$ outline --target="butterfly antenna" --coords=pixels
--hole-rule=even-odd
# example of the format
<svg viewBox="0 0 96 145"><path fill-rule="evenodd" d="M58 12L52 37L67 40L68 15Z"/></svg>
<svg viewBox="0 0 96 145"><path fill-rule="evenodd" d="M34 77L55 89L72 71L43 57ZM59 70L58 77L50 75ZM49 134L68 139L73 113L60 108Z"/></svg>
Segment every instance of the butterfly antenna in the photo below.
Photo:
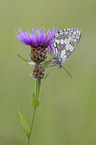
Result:
<svg viewBox="0 0 96 145"><path fill-rule="evenodd" d="M67 70L64 66L62 66L63 68L72 79L72 76Z"/></svg>

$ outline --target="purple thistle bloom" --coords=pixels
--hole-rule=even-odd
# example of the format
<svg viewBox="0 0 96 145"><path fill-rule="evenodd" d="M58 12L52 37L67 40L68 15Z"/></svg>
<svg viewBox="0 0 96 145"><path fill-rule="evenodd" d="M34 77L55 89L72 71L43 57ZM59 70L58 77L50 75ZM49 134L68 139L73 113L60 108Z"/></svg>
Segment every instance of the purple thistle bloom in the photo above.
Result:
<svg viewBox="0 0 96 145"><path fill-rule="evenodd" d="M27 29L27 32L22 32L22 31L19 27L19 33L18 35L16 31L16 35L15 35L21 43L28 45L30 45L32 47L36 47L40 46L48 48L45 50L51 54L52 52L52 42L54 39L54 35L55 37L58 27L57 25L56 30L55 32L55 26L53 26L53 28L52 32L48 30L46 34L45 33L45 29L43 28L44 29L39 29L39 27L37 31L36 29L36 33L34 29L34 32L32 28L32 32L31 35Z"/></svg>

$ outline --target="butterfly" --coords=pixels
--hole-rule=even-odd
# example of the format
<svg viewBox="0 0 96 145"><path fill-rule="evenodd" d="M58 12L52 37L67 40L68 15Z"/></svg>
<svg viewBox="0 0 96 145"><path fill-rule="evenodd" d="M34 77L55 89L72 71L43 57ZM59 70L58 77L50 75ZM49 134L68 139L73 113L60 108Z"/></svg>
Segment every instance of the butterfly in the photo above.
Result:
<svg viewBox="0 0 96 145"><path fill-rule="evenodd" d="M71 76L67 70L62 66L62 63L66 61L70 56L73 52L77 45L80 39L81 35L81 30L77 28L71 28L67 29L59 30L56 34L54 38L53 47L53 55L52 59L53 65L57 66L59 68L63 67L67 72L70 76Z"/></svg>

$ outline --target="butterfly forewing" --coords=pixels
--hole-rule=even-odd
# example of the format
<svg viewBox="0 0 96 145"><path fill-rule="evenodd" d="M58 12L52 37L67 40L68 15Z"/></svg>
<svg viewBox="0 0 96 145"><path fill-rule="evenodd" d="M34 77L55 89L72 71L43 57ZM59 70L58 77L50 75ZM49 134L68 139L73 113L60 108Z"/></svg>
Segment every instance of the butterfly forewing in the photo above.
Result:
<svg viewBox="0 0 96 145"><path fill-rule="evenodd" d="M58 59L58 61L60 61L62 63L68 59L72 52L73 52L79 41L81 36L81 30L77 28L72 28L68 29L65 29L57 32L54 38L53 48L53 52L54 58Z"/></svg>

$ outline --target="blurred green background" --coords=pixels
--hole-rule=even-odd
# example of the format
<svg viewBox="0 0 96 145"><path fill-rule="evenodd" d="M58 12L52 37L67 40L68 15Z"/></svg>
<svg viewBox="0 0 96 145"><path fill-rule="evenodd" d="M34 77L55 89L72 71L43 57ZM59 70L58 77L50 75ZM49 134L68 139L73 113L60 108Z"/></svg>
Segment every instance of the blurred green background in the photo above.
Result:
<svg viewBox="0 0 96 145"><path fill-rule="evenodd" d="M33 27L35 29L45 27L46 30L52 30L53 25L58 26L60 31L65 28L79 27L82 31L82 36L78 46L72 55L64 64L64 65L73 76L72 80L66 73L63 69L59 69L55 67L47 69L46 72L50 72L49 76L46 80L42 82L42 87L40 95L40 100L41 104L37 111L30 145L96 145L96 1L94 0L51 0L0 0L0 60L0 104L0 145L26 145L26 137L23 129L20 125L16 111L18 108L24 116L28 122L30 127L33 109L32 111L31 100L32 92L34 92L35 87L34 80L32 80L29 74L32 70L32 67L28 65L18 58L16 54L20 54L25 57L29 59L29 55L30 47L21 44L15 36L15 29L18 33L18 28L21 28L24 32L28 28L30 32Z"/></svg>

